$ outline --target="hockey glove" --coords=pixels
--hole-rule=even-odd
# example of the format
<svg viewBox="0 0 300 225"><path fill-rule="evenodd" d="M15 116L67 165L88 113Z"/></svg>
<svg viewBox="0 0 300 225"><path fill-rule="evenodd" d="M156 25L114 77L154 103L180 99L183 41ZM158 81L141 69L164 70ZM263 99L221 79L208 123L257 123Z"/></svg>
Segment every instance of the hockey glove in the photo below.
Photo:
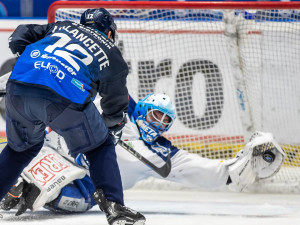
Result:
<svg viewBox="0 0 300 225"><path fill-rule="evenodd" d="M248 143L246 144L244 149L238 152L237 156L233 159L227 161L230 163L228 173L229 171L230 178L235 187L239 192L256 181L270 177L276 174L279 170L284 160L285 154L284 152L276 141L271 133L255 132L251 137Z"/></svg>
<svg viewBox="0 0 300 225"><path fill-rule="evenodd" d="M118 124L114 126L109 128L109 133L113 139L114 144L117 145L118 142L121 138L122 134L122 130L125 125L127 121L127 119L128 118L124 117L123 121Z"/></svg>

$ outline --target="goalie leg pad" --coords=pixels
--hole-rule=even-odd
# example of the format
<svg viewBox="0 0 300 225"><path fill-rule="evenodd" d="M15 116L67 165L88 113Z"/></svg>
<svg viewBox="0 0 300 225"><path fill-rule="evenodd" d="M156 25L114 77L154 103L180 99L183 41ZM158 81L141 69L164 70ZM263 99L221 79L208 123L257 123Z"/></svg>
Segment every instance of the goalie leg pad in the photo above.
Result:
<svg viewBox="0 0 300 225"><path fill-rule="evenodd" d="M94 189L89 190L89 186L85 186L85 184L84 179L80 180L74 180L74 181L63 188L59 196L54 200L48 203L44 206L45 208L50 210L51 211L61 213L69 213L80 212L78 213L84 212L90 209L94 205L95 205L94 201L92 200L92 196ZM87 175L86 177L88 179L89 179Z"/></svg>
<svg viewBox="0 0 300 225"><path fill-rule="evenodd" d="M86 171L72 164L72 163L65 159L52 149L48 147L44 147L40 152L23 171L22 176L28 183L31 183L41 191L35 198L30 208L34 211L45 204L50 199L57 197L62 188L74 180L82 178L86 175Z"/></svg>

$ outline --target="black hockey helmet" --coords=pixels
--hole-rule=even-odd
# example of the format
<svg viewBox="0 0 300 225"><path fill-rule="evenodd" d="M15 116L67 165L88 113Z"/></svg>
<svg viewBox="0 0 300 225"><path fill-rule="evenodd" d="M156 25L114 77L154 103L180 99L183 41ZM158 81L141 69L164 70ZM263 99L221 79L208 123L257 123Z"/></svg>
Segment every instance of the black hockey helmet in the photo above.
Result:
<svg viewBox="0 0 300 225"><path fill-rule="evenodd" d="M91 27L100 31L106 34L110 31L112 32L112 39L115 41L117 27L112 16L107 10L103 8L98 8L100 9L88 9L81 15L80 24L82 24Z"/></svg>

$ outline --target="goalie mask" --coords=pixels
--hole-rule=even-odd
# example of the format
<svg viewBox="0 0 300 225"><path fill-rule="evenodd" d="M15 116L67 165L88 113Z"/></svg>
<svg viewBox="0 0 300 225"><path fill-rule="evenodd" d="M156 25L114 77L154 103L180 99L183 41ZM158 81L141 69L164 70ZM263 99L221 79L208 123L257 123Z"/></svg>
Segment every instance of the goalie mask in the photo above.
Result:
<svg viewBox="0 0 300 225"><path fill-rule="evenodd" d="M101 32L107 35L109 31L111 31L113 40L115 43L117 27L112 16L107 10L103 8L98 8L100 9L87 9L81 16L80 20L80 24L82 24L92 28Z"/></svg>
<svg viewBox="0 0 300 225"><path fill-rule="evenodd" d="M139 101L135 107L133 114L133 118L135 118L135 121L138 126L140 131L141 137L146 143L151 145L161 134L169 130L173 123L176 117L174 107L171 101L170 97L164 94L152 94L154 93L148 95L143 99Z"/></svg>

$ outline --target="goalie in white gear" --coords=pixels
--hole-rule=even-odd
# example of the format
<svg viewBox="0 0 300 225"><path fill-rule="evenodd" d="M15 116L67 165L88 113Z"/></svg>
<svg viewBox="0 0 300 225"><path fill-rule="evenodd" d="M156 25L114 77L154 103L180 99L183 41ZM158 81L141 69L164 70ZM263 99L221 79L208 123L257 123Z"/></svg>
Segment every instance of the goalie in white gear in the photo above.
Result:
<svg viewBox="0 0 300 225"><path fill-rule="evenodd" d="M253 135L243 150L240 151L235 158L227 160L215 160L204 158L173 146L171 142L161 135L170 129L176 117L174 108L169 97L163 94L150 94L136 104L132 98L129 102L128 115L131 122L128 122L123 129L122 140L132 147L155 165L160 166L165 163L168 153L171 155L172 168L170 174L165 178L161 177L150 168L126 151L117 145L116 148L117 157L122 179L123 188L128 189L132 187L139 181L151 177L163 179L179 183L189 187L215 189L224 187L228 185L239 191L252 184L257 180L266 178L272 176L279 170L285 155L281 148L270 133L257 132ZM62 187L60 187L61 191L52 196L48 196L48 199L44 199L45 207L53 211L60 212L81 212L89 209L96 204L91 197L94 190L88 175L81 179L78 175L78 179ZM71 158L67 154L68 150L64 140L52 131L47 137L44 148L51 148L68 158ZM2 208L9 210L14 204L9 204L12 198L8 194L6 203L4 199ZM88 166L85 162L83 155L79 155L76 160L79 165ZM33 206L37 206L33 200ZM74 176L69 180L74 180ZM15 193L15 195L20 195L20 193ZM38 207L30 207L34 209Z"/></svg>

